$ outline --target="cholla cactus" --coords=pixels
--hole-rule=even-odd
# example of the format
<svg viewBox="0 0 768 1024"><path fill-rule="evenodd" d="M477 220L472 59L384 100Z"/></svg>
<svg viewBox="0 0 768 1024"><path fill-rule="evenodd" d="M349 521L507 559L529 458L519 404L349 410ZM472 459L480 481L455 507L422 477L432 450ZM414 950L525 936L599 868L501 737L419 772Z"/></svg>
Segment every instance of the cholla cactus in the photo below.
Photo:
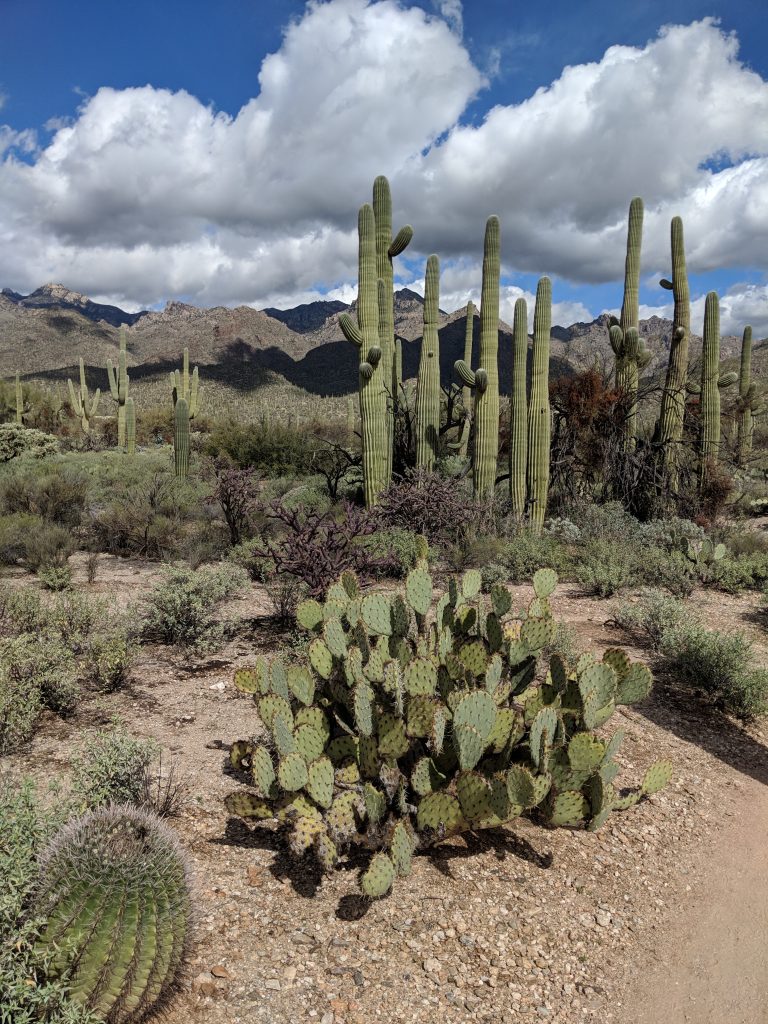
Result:
<svg viewBox="0 0 768 1024"><path fill-rule="evenodd" d="M127 371L127 348L125 328L121 326L119 336L119 360L117 370L109 359L107 362L107 372L111 396L118 406L117 416L118 430L117 444L120 449L125 448L125 408L129 392L130 380Z"/></svg>
<svg viewBox="0 0 768 1024"><path fill-rule="evenodd" d="M88 434L91 429L91 423L97 412L101 391L97 389L91 402L89 396L83 358L79 359L79 388L77 392L70 378L67 381L71 406L76 415L80 418L83 431Z"/></svg>
<svg viewBox="0 0 768 1024"><path fill-rule="evenodd" d="M279 820L288 831L291 850L297 857L311 851L326 872L353 846L363 846L373 855L359 883L368 897L384 896L398 876L409 874L413 853L460 832L495 827L525 813L552 824L599 828L613 808L623 808L660 788L670 778L671 764L660 761L649 770L639 791L620 797L612 784L620 768L614 759L624 734L619 730L608 742L594 735L620 705L642 700L652 688L651 672L618 649L608 650L601 660L586 654L573 666L553 655L543 683L537 682L537 661L556 633L549 600L558 580L553 570L543 569L534 576L534 596L525 615L511 618L512 596L501 584L493 587L489 601L480 595L481 573L475 569L452 581L433 607L433 584L423 558L407 577L402 593L362 593L355 575L346 573L328 589L324 605L311 599L298 606L296 619L311 637L306 662L288 664L279 657L235 672L235 685L253 696L268 736L264 742L237 740L229 752L233 768L248 772L254 791L236 791L225 800L229 812L247 818Z"/></svg>
<svg viewBox="0 0 768 1024"><path fill-rule="evenodd" d="M190 935L191 907L190 880L186 860L172 833L154 814L128 805L111 805L73 820L61 830L41 856L39 883L33 899L35 911L47 921L38 943L51 952L53 971L66 977L69 997L108 1024L137 1024L163 1004L176 986L186 961Z"/></svg>

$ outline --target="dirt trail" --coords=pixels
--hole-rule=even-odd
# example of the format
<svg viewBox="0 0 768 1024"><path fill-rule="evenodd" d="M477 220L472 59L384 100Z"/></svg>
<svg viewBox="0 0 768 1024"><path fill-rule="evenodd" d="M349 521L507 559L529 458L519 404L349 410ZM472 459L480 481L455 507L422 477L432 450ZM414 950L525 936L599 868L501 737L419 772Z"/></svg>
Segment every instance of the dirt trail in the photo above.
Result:
<svg viewBox="0 0 768 1024"><path fill-rule="evenodd" d="M754 779L748 779L735 806L723 808L724 815L733 815L715 845L702 848L701 872L694 896L689 905L684 902L672 913L654 941L658 959L655 964L639 972L624 1001L626 1024L727 1024L766 1024L768 1020L768 786Z"/></svg>

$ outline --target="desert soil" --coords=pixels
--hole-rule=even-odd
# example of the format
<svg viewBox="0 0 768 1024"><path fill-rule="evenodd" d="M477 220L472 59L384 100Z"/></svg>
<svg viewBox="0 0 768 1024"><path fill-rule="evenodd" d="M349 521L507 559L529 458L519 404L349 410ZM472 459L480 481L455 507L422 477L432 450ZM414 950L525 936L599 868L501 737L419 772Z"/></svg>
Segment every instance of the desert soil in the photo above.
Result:
<svg viewBox="0 0 768 1024"><path fill-rule="evenodd" d="M569 1024L588 1020L600 1024L726 1024L768 1021L768 980L765 967L768 932L768 756L764 726L743 727L665 677L661 666L609 622L618 602L584 598L576 586L560 585L553 602L556 617L573 625L583 646L599 650L619 643L657 670L657 688L643 705L618 710L608 727L626 729L618 785L634 785L656 757L671 757L676 771L669 788L627 812L616 813L599 833L543 829L524 819L503 831L452 840L415 861L414 872L386 899L369 903L357 895L355 863L322 880L308 864L291 863L272 825L248 826L227 816L222 798L241 784L225 768L228 743L260 731L253 703L232 686L232 671L258 654L285 646L290 640L270 627L266 595L257 588L227 611L247 620L237 639L215 656L190 664L162 646L143 647L129 686L119 694L90 698L69 721L48 717L29 748L0 764L2 773L66 779L69 760L85 735L119 715L136 735L156 738L188 793L182 813L173 823L192 858L198 896L197 940L187 982L168 1015L169 1024L241 1024L258 1021L327 1024L540 1020ZM694 594L689 606L714 627L744 629L754 637L765 662L765 634L754 623L755 596L730 598L709 591ZM153 583L155 566L102 556L97 583L82 588L126 605ZM530 597L530 587L514 587L520 605ZM11 586L31 585L28 577L13 576Z"/></svg>

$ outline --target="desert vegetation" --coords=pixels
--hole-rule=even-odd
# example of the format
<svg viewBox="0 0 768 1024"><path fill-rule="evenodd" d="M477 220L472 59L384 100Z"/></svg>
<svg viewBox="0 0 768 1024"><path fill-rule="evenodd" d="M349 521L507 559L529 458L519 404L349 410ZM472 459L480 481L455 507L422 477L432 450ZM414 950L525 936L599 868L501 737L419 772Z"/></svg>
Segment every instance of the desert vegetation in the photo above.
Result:
<svg viewBox="0 0 768 1024"><path fill-rule="evenodd" d="M525 299L515 304L510 380L499 380L501 224L490 216L485 228L480 312L467 302L463 354L450 378L440 374L439 256L427 258L418 374L403 377L403 340L395 334L393 262L412 241L409 225L393 235L390 184L381 176L359 214L359 283L355 315L341 313L340 328L358 359L358 392L274 414L269 402L208 401L209 382L183 349L179 368L137 390L128 363L130 329L123 328L103 395L82 358L65 394L40 379L0 382L0 869L0 983L3 1020L122 1024L166 1011L172 1019L231 1020L255 1001L281 999L271 1019L301 1019L292 1009L296 966L227 1002L232 975L215 943L228 926L217 895L230 887L230 846L253 887L255 916L268 915L287 878L315 905L339 885L340 905L371 916L376 935L409 884L426 893L423 864L489 847L565 829L559 852L594 864L597 831L610 836L635 814L650 830L658 812L673 835L678 764L658 722L683 702L714 729L750 737L768 710L765 603L768 596L768 454L751 328L745 324L738 372L721 365L717 294L707 295L701 355L694 357L682 221L671 223L671 281L675 313L666 366L654 366L640 332L639 305L643 202L629 204L623 308L607 327L614 361L551 377L552 283L539 280L530 338ZM567 996L584 994L591 953L579 952ZM331 1020L355 1020L374 990L360 989ZM273 851L278 879L264 880L250 859L255 849ZM429 985L442 992L441 961L421 956ZM207 750L216 761L216 782L205 781ZM474 1011L471 992L448 1004ZM202 851L199 817L211 830ZM442 891L459 884L446 868Z"/></svg>

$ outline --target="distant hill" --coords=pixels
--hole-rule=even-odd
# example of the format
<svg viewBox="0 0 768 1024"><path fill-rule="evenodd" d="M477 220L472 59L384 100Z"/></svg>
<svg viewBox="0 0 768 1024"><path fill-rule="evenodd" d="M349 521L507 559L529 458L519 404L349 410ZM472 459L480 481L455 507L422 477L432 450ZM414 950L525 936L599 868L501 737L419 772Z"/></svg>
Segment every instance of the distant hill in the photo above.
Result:
<svg viewBox="0 0 768 1024"><path fill-rule="evenodd" d="M114 306L97 303L59 284L47 284L26 296L5 289L0 294L0 376L8 377L18 371L24 376L61 380L73 372L82 355L94 385L106 388L105 361L117 357L120 327L125 327L131 377L137 382L156 379L178 361L183 348L188 346L192 361L200 365L203 377L243 392L281 378L315 395L344 395L357 389L357 354L343 337L338 322L339 313L356 308L339 301L318 301L283 310L275 309L256 310L249 306L202 308L171 300L162 311L128 313ZM592 322L552 328L551 371L553 378L599 362L609 367L613 359L608 340L608 315L602 315ZM405 377L417 375L423 319L423 298L405 287L395 293L395 331L403 340ZM453 363L463 355L466 309L440 313L441 373L444 383L454 378ZM660 372L666 363L673 322L655 317L640 323L640 332L654 356L648 372ZM500 323L499 366L501 391L508 392L511 379L511 327ZM724 337L721 346L725 359L738 355L740 338ZM479 319L476 315L474 327L475 344L473 365L477 366ZM755 347L756 376L765 358L757 341ZM691 338L694 359L700 349L700 338Z"/></svg>

